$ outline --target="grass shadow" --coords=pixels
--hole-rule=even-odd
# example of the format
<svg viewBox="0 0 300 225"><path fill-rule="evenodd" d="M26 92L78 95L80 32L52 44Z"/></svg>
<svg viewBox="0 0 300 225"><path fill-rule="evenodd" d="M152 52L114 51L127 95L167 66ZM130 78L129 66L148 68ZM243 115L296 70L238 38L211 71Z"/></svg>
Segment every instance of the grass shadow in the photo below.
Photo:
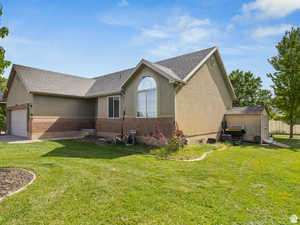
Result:
<svg viewBox="0 0 300 225"><path fill-rule="evenodd" d="M108 144L98 145L94 143L78 141L70 140L66 140L62 141L54 141L57 143L61 144L62 146L51 151L43 155L43 157L65 157L76 158L99 159L111 159L129 156L139 154L146 154L150 152L151 148L147 146L141 145L128 146L119 144Z"/></svg>
<svg viewBox="0 0 300 225"><path fill-rule="evenodd" d="M280 143L281 143L289 145L291 150L296 151L300 151L300 138L298 137L291 139L290 139L286 137L277 136L277 138L275 135L274 140Z"/></svg>

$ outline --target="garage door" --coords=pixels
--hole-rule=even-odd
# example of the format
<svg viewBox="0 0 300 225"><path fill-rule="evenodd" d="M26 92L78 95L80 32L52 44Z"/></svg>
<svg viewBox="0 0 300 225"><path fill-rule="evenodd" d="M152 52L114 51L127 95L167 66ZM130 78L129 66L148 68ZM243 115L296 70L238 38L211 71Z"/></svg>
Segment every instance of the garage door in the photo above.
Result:
<svg viewBox="0 0 300 225"><path fill-rule="evenodd" d="M12 110L11 113L11 134L13 135L27 137L27 109L23 109L21 110Z"/></svg>

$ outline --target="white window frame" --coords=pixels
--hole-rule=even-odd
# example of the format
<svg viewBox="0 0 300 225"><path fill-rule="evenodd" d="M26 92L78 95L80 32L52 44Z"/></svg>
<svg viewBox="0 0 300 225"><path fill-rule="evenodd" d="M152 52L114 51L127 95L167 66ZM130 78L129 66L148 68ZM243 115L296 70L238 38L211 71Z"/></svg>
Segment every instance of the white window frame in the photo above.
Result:
<svg viewBox="0 0 300 225"><path fill-rule="evenodd" d="M149 75L145 75L147 76L143 76L139 81L136 89L136 111L135 109L136 118L157 118L158 114L158 88L156 79L153 76ZM138 106L138 94L142 92L146 92L151 91L153 90L156 90L155 100L156 104L156 116L154 117L148 117L147 114L147 99L146 102L146 115L144 116L137 116ZM156 88L154 88L143 90L138 90L138 87L141 81L145 78L147 77L151 77L155 82Z"/></svg>
<svg viewBox="0 0 300 225"><path fill-rule="evenodd" d="M107 96L107 118L110 119L120 119L121 113L121 96L119 95L115 95L111 96ZM115 98L116 96L119 100L119 117L110 117L109 114L109 98L111 98L111 97ZM114 104L113 106L113 115L114 113Z"/></svg>

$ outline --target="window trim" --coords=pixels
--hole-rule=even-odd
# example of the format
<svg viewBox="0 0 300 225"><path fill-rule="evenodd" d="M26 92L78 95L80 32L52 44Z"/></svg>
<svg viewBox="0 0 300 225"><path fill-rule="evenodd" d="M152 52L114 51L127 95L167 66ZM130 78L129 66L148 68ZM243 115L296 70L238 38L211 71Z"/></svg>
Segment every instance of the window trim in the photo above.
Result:
<svg viewBox="0 0 300 225"><path fill-rule="evenodd" d="M107 118L110 119L120 119L121 117L121 95L113 95L111 96L107 96ZM119 117L110 117L109 114L109 98L111 98L112 96L113 98L116 97L119 99ZM113 106L113 115L114 113L114 104Z"/></svg>
<svg viewBox="0 0 300 225"><path fill-rule="evenodd" d="M149 75L144 75L146 76L142 76L142 77L139 81L136 88L136 111L135 109L136 118L157 118L158 116L158 83L156 79L153 76ZM138 107L138 94L142 92L147 92L152 91L155 90L156 90L155 100L156 102L156 113L155 117L151 117L147 116L147 105L146 108L146 115L144 116L139 116L137 115ZM146 78L149 77L153 79L155 83L156 87L154 88L142 90L138 90L140 83L144 78Z"/></svg>

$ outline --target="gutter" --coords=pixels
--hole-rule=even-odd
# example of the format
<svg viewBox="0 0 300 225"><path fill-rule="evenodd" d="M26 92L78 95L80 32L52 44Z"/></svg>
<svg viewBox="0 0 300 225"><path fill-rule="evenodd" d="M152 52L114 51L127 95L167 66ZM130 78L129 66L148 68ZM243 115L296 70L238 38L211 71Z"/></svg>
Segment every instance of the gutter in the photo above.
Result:
<svg viewBox="0 0 300 225"><path fill-rule="evenodd" d="M63 97L77 98L84 99L89 99L103 96L114 95L121 94L121 91L109 93L95 95L85 96L72 95L60 94L55 93L43 92L30 91L29 93L31 94L42 95L52 96Z"/></svg>

